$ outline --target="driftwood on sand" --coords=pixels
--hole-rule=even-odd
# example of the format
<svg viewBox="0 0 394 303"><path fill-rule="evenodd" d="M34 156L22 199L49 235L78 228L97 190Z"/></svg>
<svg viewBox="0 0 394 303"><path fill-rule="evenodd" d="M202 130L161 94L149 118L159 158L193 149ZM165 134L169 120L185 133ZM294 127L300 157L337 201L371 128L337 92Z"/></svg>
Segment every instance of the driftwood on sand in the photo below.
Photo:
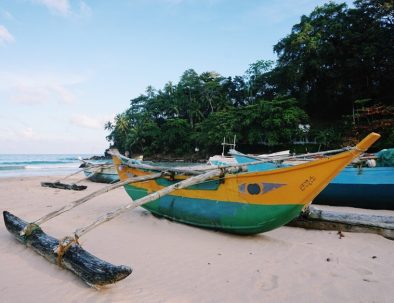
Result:
<svg viewBox="0 0 394 303"><path fill-rule="evenodd" d="M331 230L336 230L342 232L354 232L373 233L381 235L386 238L394 240L394 216L388 216L374 215L326 210L318 209L310 205L300 216L292 221L287 225L291 226L300 227L308 229Z"/></svg>
<svg viewBox="0 0 394 303"><path fill-rule="evenodd" d="M73 184L69 184L58 182L41 182L41 186L46 187L62 189L70 190L74 190L79 191L84 190L88 187L85 185L78 185L74 183Z"/></svg>
<svg viewBox="0 0 394 303"><path fill-rule="evenodd" d="M69 184L61 182L70 177L80 173L84 171L84 169L81 169L73 173L53 182L41 182L41 186L46 187L62 189L69 190L74 190L79 191L84 190L88 187L85 185L78 185L79 182L86 180L99 173L105 168L109 166L108 164L98 164L96 165L95 165L93 170L93 174L87 177L85 177L73 183Z"/></svg>

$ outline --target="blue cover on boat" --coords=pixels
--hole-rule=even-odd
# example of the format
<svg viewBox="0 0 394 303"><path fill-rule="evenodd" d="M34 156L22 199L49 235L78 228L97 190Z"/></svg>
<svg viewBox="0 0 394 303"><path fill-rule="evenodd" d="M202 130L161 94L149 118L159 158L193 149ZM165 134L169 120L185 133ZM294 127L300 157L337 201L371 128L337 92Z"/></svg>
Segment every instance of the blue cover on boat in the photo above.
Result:
<svg viewBox="0 0 394 303"><path fill-rule="evenodd" d="M384 149L379 152L375 154L377 158L377 166L384 167L394 167L394 148L389 148L391 149Z"/></svg>

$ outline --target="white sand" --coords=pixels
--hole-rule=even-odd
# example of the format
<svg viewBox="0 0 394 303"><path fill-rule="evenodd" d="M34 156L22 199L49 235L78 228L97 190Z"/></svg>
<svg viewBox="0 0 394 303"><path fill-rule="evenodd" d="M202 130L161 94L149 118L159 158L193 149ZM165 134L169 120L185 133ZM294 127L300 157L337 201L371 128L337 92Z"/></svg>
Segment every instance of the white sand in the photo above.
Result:
<svg viewBox="0 0 394 303"><path fill-rule="evenodd" d="M33 251L17 242L1 223L0 231L0 302L204 302L394 302L394 242L374 234L344 233L345 237L340 239L335 231L317 231L286 227L255 236L238 236L196 228L157 218L139 208L102 225L79 239L84 248L95 255L114 264L130 265L134 271L127 279L99 290L90 288L72 273L50 263ZM81 192L61 190L41 187L39 182L57 179L53 177L34 177L26 178L0 179L0 202L2 210L7 210L27 221L33 221L45 214L106 185L87 182L88 189ZM116 207L131 202L122 187L95 199L42 225L44 232L59 238L69 235L77 228L87 225L100 215Z"/></svg>

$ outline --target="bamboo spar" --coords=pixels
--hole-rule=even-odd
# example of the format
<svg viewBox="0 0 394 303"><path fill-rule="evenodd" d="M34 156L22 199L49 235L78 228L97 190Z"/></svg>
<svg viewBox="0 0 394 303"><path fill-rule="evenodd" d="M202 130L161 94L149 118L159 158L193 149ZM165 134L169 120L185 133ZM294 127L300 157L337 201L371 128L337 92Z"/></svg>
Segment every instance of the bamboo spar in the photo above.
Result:
<svg viewBox="0 0 394 303"><path fill-rule="evenodd" d="M100 259L86 251L81 247L76 239L68 237L58 240L44 233L39 225L81 204L98 195L109 191L119 187L127 183L148 180L157 178L163 174L161 173L131 178L121 182L103 188L87 196L77 200L41 218L34 223L29 223L17 217L6 211L3 212L4 221L8 231L16 237L16 239L25 245L31 247L39 254L43 256L49 261L69 270L74 273L89 285L94 287L114 283L127 277L133 271L130 267L121 265L117 266Z"/></svg>
<svg viewBox="0 0 394 303"><path fill-rule="evenodd" d="M211 178L216 177L222 175L226 171L230 172L230 169L218 169L212 170L200 175L194 176L173 185L164 188L148 195L133 202L118 208L100 217L94 222L89 225L82 228L77 229L74 234L77 239L91 230L105 222L109 221L130 209L133 209L164 196L176 190L188 187L205 181Z"/></svg>
<svg viewBox="0 0 394 303"><path fill-rule="evenodd" d="M30 247L51 262L67 269L74 273L89 285L95 287L117 282L127 277L133 271L130 267L121 265L117 266L102 260L96 257L83 249L78 242L78 237L101 224L114 218L127 210L142 205L167 194L175 190L187 187L204 181L210 178L221 175L225 171L231 170L217 169L201 175L192 177L171 186L158 191L138 200L134 203L129 204L103 216L90 225L75 231L74 237L66 237L61 240L58 240L46 234L36 224L28 235L20 235L26 227L33 225L28 223L6 211L3 212L4 220L7 230L15 236L17 240ZM148 175L147 178L153 178L153 175ZM130 180L126 180L122 183L130 182Z"/></svg>
<svg viewBox="0 0 394 303"><path fill-rule="evenodd" d="M177 167L175 168L159 166L155 166L141 163L134 163L132 159L120 154L118 150L112 148L108 153L119 158L123 160L126 165L132 168L153 170L154 171L162 171L178 173L183 173L191 175L198 175L202 174L207 171L214 170L218 168L218 166L213 165L211 166L207 165L207 166L203 168L193 169L185 167ZM309 153L289 156L282 156L262 158L257 157L243 154L237 151L238 154L252 158L257 161L245 163L222 165L219 167L223 168L243 168L252 165L270 162L289 160L293 159L302 158L307 156L324 155L337 153L354 149L357 147L344 147L344 148L326 151L313 153Z"/></svg>
<svg viewBox="0 0 394 303"><path fill-rule="evenodd" d="M163 173L155 173L157 174L145 175L146 176L133 177L117 183L107 186L96 191L86 196L72 202L64 206L59 209L47 214L34 222L35 225L40 225L59 215L72 209L80 205L97 196L115 189L129 183L139 182L154 179L160 177Z"/></svg>

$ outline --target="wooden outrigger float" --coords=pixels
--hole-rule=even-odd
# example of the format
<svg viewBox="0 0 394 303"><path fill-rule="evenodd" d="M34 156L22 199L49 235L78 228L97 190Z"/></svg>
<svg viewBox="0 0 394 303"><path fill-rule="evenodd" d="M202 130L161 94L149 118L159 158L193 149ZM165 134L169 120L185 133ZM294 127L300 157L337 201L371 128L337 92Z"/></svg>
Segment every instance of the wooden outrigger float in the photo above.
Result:
<svg viewBox="0 0 394 303"><path fill-rule="evenodd" d="M133 270L127 266L115 266L92 255L86 251L72 238L63 243L66 248L61 254L58 248L63 244L59 240L47 235L37 224L29 235L21 235L22 231L29 226L29 223L4 210L3 214L5 223L8 230L15 236L17 240L29 247L53 263L70 270L91 286L99 286L114 283L128 276Z"/></svg>
<svg viewBox="0 0 394 303"><path fill-rule="evenodd" d="M245 172L246 164L201 171L178 168L163 168L133 164L128 158L113 153L113 159L121 180L120 184L110 185L116 188L123 185L134 201L102 216L90 225L78 229L70 236L59 241L45 234L39 226L43 223L85 202L92 197L80 199L31 223L26 222L7 212L3 213L6 227L18 240L29 246L52 262L63 266L73 272L90 285L97 286L116 282L128 276L131 272L131 268L124 266L115 266L97 258L82 249L78 243L78 239L97 226L114 218L128 210L141 206L156 214L181 222L207 228L242 234L255 234L279 227L294 219L333 178L351 161L369 148L381 135L371 133L356 146L334 156L291 167L264 172Z"/></svg>

